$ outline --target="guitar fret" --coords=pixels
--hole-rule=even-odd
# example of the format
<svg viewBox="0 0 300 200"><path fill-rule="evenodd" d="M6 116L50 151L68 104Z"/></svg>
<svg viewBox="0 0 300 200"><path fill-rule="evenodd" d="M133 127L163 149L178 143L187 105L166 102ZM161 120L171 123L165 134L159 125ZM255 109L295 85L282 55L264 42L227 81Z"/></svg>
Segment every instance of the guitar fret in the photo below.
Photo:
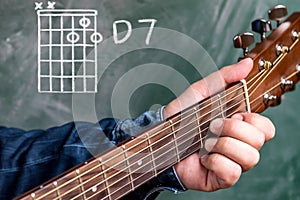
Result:
<svg viewBox="0 0 300 200"><path fill-rule="evenodd" d="M87 199L85 193L84 186L83 188L83 183L82 179L80 175L80 170L78 169L75 170L76 174L76 175L78 179L80 186L81 193L83 194L83 198L84 200Z"/></svg>
<svg viewBox="0 0 300 200"><path fill-rule="evenodd" d="M126 162L126 166L128 170L129 174L130 181L131 187L132 192L135 188L134 183L134 181L132 175L131 167L129 161L127 153L126 146L124 145L122 145L123 152Z"/></svg>
<svg viewBox="0 0 300 200"><path fill-rule="evenodd" d="M103 172L103 176L105 188L106 192L107 190L107 195L109 199L110 200L112 200L111 195L111 194L108 182L106 175L105 171L104 173L104 168L102 164L101 157L98 159L101 172Z"/></svg>
<svg viewBox="0 0 300 200"><path fill-rule="evenodd" d="M119 196L123 196L131 191L130 179L124 155L124 152L121 146L113 148L109 153L108 153L102 156L101 157L102 164L103 168L103 172L107 181L107 187L109 188L110 198L112 199L116 199L121 197Z"/></svg>
<svg viewBox="0 0 300 200"><path fill-rule="evenodd" d="M200 122L199 119L200 119L199 116L198 111L196 107L193 108L194 110L195 115L198 128L198 132L200 137L200 148L203 149L204 148L203 139L201 128Z"/></svg>
<svg viewBox="0 0 300 200"><path fill-rule="evenodd" d="M60 192L58 188L57 189L58 184L57 181L54 181L53 184L54 185L57 197L60 197L57 199L61 200L62 198L60 196Z"/></svg>
<svg viewBox="0 0 300 200"><path fill-rule="evenodd" d="M173 124L172 120L169 120L169 121L171 128L173 139L175 146L176 154L177 158L177 162L180 162L180 157L178 147L176 135Z"/></svg>
<svg viewBox="0 0 300 200"><path fill-rule="evenodd" d="M222 95L221 94L217 94L216 96L217 98L218 106L220 109L221 116L222 118L226 118L226 114L224 114L224 111L223 106L224 106L221 99L222 99ZM226 106L226 103L225 104Z"/></svg>
<svg viewBox="0 0 300 200"><path fill-rule="evenodd" d="M149 133L146 133L147 140L151 156L152 160L151 158L152 162L154 171L155 178L157 175L157 170L155 162L155 158L154 157L152 145L150 140Z"/></svg>

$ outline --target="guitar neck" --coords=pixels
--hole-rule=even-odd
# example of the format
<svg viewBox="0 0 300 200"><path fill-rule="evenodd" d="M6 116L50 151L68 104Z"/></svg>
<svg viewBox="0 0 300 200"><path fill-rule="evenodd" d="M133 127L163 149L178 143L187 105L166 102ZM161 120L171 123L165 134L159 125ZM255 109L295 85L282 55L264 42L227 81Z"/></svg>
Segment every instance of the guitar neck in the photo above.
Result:
<svg viewBox="0 0 300 200"><path fill-rule="evenodd" d="M47 198L54 199L87 199L91 198L100 199L118 199L134 190L141 185L182 160L193 153L199 151L203 146L203 140L205 139L210 121L219 117L227 117L237 112L246 111L246 103L244 87L242 83L238 83L223 92L202 101L167 119L163 122L128 140L114 148L83 164L69 171L63 175L50 181L37 189L30 191L18 199L33 199L35 200Z"/></svg>

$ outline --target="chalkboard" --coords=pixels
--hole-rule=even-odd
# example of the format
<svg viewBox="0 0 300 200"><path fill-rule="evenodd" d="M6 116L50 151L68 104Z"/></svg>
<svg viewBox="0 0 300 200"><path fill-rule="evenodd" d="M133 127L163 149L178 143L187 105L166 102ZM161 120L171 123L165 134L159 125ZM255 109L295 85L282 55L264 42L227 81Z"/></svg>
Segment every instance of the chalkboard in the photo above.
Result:
<svg viewBox="0 0 300 200"><path fill-rule="evenodd" d="M131 22L133 28L147 28L149 24L142 24L137 21L141 19L156 19L156 27L172 30L185 35L202 45L207 55L203 53L204 57L209 56L202 64L209 64L213 69L236 62L242 52L233 48L232 39L235 34L251 30L251 21L258 18L266 18L268 9L278 4L286 5L290 13L300 10L299 0L267 0L263 1L247 0L187 0L183 1L177 0L168 1L150 0L87 0L83 1L75 0L59 0L54 7L58 9L94 9L98 11L97 21L98 29L106 40L113 36L113 23L117 20L126 20ZM35 8L35 0L22 1L12 0L0 2L0 105L1 109L0 124L4 126L22 128L27 130L34 129L42 129L63 124L73 120L73 94L67 94L38 93L38 61L38 37L37 14ZM238 200L267 199L291 199L295 200L300 199L300 160L298 156L300 152L298 142L300 138L298 131L300 127L298 115L300 108L298 104L300 97L300 92L296 90L295 92L286 94L281 105L278 107L267 110L263 114L269 116L275 124L277 129L277 136L261 150L261 162L252 170L244 174L238 183L232 188L211 193L192 191L177 195L165 192L158 199L234 199ZM166 50L149 48L149 49L136 50L122 55L113 62L108 70L104 72L98 85L98 93L92 96L97 103L95 108L98 118L116 116L111 108L111 99L119 80L137 66L152 63L162 67L170 66L178 72L187 81L178 91L184 90L187 85L201 78L205 73L199 74L186 59ZM170 88L155 83L142 85L130 95L130 100L124 104L130 115L135 116L150 108L154 109L160 105L164 105L177 96ZM166 83L173 78L173 73L165 76ZM180 47L180 41L174 41L174 47ZM43 6L47 6L47 1L36 1L43 2ZM118 113L117 117L123 118L122 113ZM155 28L152 36L155 37ZM124 96L129 95L124 91Z"/></svg>

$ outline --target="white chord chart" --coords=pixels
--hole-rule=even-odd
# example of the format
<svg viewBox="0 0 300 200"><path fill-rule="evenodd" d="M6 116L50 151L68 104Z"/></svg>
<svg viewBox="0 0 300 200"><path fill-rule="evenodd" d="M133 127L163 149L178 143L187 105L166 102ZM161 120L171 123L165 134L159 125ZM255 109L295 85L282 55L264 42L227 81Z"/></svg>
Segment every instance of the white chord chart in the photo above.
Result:
<svg viewBox="0 0 300 200"><path fill-rule="evenodd" d="M97 29L97 10L65 10L46 9L37 11L38 17L38 91L42 93L97 93L97 44L103 40L102 35L96 31ZM94 52L92 56L88 54L93 51Z"/></svg>

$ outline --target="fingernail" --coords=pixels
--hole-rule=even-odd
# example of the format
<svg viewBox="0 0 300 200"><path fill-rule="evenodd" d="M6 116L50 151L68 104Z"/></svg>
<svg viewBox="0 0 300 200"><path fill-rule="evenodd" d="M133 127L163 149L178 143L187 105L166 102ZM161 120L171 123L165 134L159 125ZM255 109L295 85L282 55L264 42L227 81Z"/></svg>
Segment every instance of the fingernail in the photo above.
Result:
<svg viewBox="0 0 300 200"><path fill-rule="evenodd" d="M248 62L250 62L248 61L252 58L245 58L241 60L237 63L242 64Z"/></svg>
<svg viewBox="0 0 300 200"><path fill-rule="evenodd" d="M243 121L243 115L239 114L235 114L230 118L235 119L237 119Z"/></svg>
<svg viewBox="0 0 300 200"><path fill-rule="evenodd" d="M223 119L219 118L215 119L210 123L210 124L209 128L212 133L216 134L220 134L222 130L223 126Z"/></svg>
<svg viewBox="0 0 300 200"><path fill-rule="evenodd" d="M217 138L210 138L206 140L204 145L205 149L209 152L212 150L215 145L217 141Z"/></svg>

